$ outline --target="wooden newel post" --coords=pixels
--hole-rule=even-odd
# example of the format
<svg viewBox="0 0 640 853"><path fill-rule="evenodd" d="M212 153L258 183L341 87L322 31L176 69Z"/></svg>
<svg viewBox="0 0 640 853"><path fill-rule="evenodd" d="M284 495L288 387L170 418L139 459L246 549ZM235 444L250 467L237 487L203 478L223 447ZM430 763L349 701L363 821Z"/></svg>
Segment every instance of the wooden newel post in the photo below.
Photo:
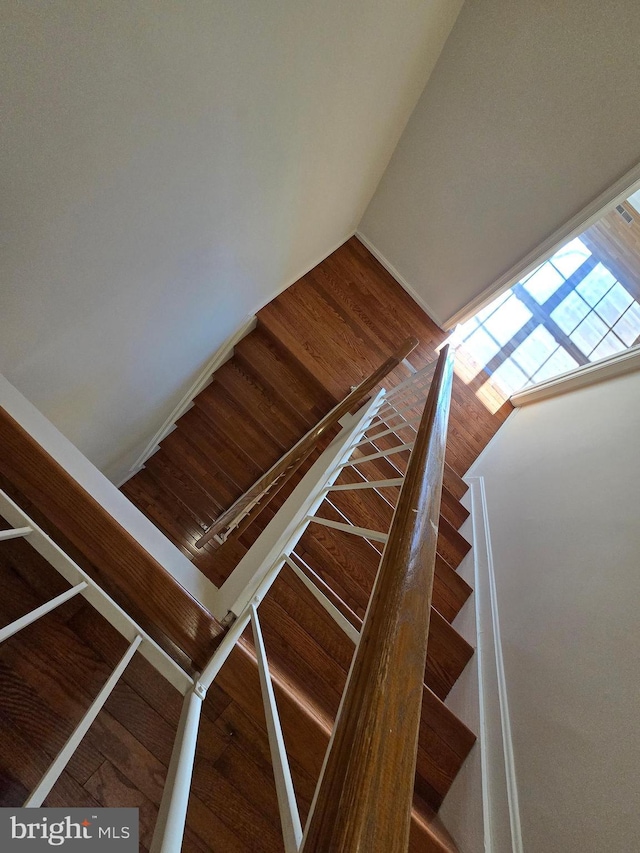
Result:
<svg viewBox="0 0 640 853"><path fill-rule="evenodd" d="M452 360L446 346L441 352L394 518L358 649L350 673L301 850L310 853L407 853L424 676L448 417L452 382Z"/></svg>

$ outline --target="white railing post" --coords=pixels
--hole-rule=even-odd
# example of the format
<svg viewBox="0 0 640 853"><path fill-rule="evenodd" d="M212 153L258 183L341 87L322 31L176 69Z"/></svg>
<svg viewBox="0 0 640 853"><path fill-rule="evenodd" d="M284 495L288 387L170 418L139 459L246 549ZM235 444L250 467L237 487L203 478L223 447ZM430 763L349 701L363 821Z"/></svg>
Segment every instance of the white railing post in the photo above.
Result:
<svg viewBox="0 0 640 853"><path fill-rule="evenodd" d="M150 853L180 853L185 829L201 712L206 690L197 682L193 689L186 694L183 703L182 710L168 770L151 846Z"/></svg>

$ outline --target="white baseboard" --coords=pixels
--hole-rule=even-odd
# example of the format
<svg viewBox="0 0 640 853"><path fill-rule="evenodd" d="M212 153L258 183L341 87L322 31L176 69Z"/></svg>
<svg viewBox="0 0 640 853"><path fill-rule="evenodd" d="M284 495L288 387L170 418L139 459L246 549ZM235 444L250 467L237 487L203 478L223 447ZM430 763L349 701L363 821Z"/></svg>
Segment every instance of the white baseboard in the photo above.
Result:
<svg viewBox="0 0 640 853"><path fill-rule="evenodd" d="M363 235L360 231L356 231L355 235L361 242L411 297L440 328L445 328L437 315L426 302L399 272L371 242L367 237Z"/></svg>
<svg viewBox="0 0 640 853"><path fill-rule="evenodd" d="M211 382L213 373L233 356L235 346L256 327L257 320L256 315L251 315L216 351L187 391L158 430L150 440L143 451L131 466L126 474L117 484L118 489L133 476L144 467L145 462L158 450L160 443L175 427L177 421L192 405L195 397Z"/></svg>
<svg viewBox="0 0 640 853"><path fill-rule="evenodd" d="M485 853L523 853L519 800L503 654L496 583L484 481L483 477L468 477L464 479L470 485L474 569L477 636L477 657L479 700L479 737L481 768Z"/></svg>

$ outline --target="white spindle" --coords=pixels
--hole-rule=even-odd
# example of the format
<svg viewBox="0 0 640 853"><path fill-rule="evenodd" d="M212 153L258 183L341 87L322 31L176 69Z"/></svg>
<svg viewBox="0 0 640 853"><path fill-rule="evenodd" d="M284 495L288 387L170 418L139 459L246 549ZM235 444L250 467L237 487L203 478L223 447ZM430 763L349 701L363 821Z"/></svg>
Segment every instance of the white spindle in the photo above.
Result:
<svg viewBox="0 0 640 853"><path fill-rule="evenodd" d="M295 853L299 850L303 834L288 760L274 692L256 606L251 604L251 620L255 646L268 735L285 849L285 853Z"/></svg>
<svg viewBox="0 0 640 853"><path fill-rule="evenodd" d="M25 537L32 533L32 528L26 526L21 528L14 528L0 531L0 541L13 539L18 538Z"/></svg>
<svg viewBox="0 0 640 853"><path fill-rule="evenodd" d="M309 520L315 523L334 529L364 538L383 543L387 541L388 534L361 527L347 523L338 522L318 516L314 516Z"/></svg>
<svg viewBox="0 0 640 853"><path fill-rule="evenodd" d="M415 442L410 442L404 444L398 445L386 450L360 457L352 458L344 467L356 465L381 458L385 458L407 450L411 450Z"/></svg>
<svg viewBox="0 0 640 853"><path fill-rule="evenodd" d="M370 434L353 446L358 447L365 444L374 442L378 439L391 434L394 434L404 429L411 429L415 432L416 431L413 425L419 423L421 417L416 417L408 420L403 423L390 427L379 433ZM378 424L374 426L384 426L384 424Z"/></svg>
<svg viewBox="0 0 640 853"><path fill-rule="evenodd" d="M341 484L332 486L328 491L332 492L339 491L346 491L366 489L373 489L375 490L381 488L401 486L405 479L400 477L398 478L374 481L364 481L356 483Z"/></svg>
<svg viewBox="0 0 640 853"><path fill-rule="evenodd" d="M359 632L344 616L340 611L320 589L316 585L296 564L290 557L286 557L286 562L305 586L350 639L357 645L359 641Z"/></svg>
<svg viewBox="0 0 640 853"><path fill-rule="evenodd" d="M24 804L25 807L39 808L44 800L48 795L72 756L113 690L136 651L142 640L139 634L134 640L85 714L36 787L29 796Z"/></svg>
<svg viewBox="0 0 640 853"><path fill-rule="evenodd" d="M207 690L217 675L231 653L242 633L249 623L251 616L251 611L248 606L244 611L233 623L227 631L224 638L202 672L199 679L199 683Z"/></svg>
<svg viewBox="0 0 640 853"><path fill-rule="evenodd" d="M73 587L16 620L0 630L0 643L7 639L72 598L83 590L87 588L87 583L83 581Z"/></svg>

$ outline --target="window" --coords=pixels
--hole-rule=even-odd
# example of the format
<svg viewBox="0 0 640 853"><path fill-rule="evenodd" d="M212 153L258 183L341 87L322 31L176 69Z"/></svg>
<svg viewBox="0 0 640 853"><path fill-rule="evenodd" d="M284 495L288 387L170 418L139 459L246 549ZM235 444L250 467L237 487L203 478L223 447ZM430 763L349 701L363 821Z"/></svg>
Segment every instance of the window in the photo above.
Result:
<svg viewBox="0 0 640 853"><path fill-rule="evenodd" d="M457 330L461 346L473 360L478 372L485 368L501 391L507 395L585 364L610 356L634 344L640 335L640 304L606 264L587 244L587 232L569 242L522 280L500 296Z"/></svg>

